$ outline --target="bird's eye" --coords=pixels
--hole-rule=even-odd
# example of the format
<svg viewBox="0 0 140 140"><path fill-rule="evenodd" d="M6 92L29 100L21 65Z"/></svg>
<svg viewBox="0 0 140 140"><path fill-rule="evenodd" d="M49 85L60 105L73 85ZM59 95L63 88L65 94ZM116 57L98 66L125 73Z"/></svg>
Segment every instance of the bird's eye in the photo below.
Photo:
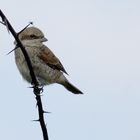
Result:
<svg viewBox="0 0 140 140"><path fill-rule="evenodd" d="M31 34L30 37L32 39L36 39L37 37L35 35Z"/></svg>

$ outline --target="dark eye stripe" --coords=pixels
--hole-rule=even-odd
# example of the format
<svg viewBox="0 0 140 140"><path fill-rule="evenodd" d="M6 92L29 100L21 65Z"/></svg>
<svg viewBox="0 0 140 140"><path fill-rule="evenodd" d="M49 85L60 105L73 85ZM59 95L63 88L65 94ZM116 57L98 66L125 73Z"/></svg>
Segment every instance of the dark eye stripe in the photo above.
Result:
<svg viewBox="0 0 140 140"><path fill-rule="evenodd" d="M21 40L30 40L44 38L41 36L37 36L33 34L29 35L25 35L21 37Z"/></svg>
<svg viewBox="0 0 140 140"><path fill-rule="evenodd" d="M37 39L38 37L32 34L31 36L30 34L30 38L33 39Z"/></svg>

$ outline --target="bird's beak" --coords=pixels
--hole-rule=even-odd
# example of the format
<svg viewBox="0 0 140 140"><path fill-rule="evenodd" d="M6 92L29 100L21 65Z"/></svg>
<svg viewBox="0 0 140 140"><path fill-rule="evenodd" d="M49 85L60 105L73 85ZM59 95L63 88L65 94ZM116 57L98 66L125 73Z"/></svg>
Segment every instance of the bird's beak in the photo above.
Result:
<svg viewBox="0 0 140 140"><path fill-rule="evenodd" d="M41 39L41 42L45 42L49 40L48 39L44 37Z"/></svg>

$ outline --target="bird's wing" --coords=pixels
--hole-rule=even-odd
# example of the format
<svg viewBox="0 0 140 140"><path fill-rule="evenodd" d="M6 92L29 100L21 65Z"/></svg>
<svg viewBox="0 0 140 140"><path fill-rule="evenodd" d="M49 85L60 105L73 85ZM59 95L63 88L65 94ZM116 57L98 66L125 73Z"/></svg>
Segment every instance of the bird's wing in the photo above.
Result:
<svg viewBox="0 0 140 140"><path fill-rule="evenodd" d="M40 52L38 56L41 60L42 60L50 67L54 69L56 69L62 71L67 74L68 74L59 60L48 47L44 46L42 46L40 50Z"/></svg>

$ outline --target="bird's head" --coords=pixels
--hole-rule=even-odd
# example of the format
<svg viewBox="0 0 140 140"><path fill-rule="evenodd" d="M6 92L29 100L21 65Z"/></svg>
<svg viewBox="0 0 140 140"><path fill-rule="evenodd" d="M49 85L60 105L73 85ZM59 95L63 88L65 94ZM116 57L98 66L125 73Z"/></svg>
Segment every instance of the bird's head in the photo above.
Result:
<svg viewBox="0 0 140 140"><path fill-rule="evenodd" d="M29 27L27 28L19 34L19 37L20 41L32 41L43 42L48 41L44 36L43 32L39 29L35 27Z"/></svg>

